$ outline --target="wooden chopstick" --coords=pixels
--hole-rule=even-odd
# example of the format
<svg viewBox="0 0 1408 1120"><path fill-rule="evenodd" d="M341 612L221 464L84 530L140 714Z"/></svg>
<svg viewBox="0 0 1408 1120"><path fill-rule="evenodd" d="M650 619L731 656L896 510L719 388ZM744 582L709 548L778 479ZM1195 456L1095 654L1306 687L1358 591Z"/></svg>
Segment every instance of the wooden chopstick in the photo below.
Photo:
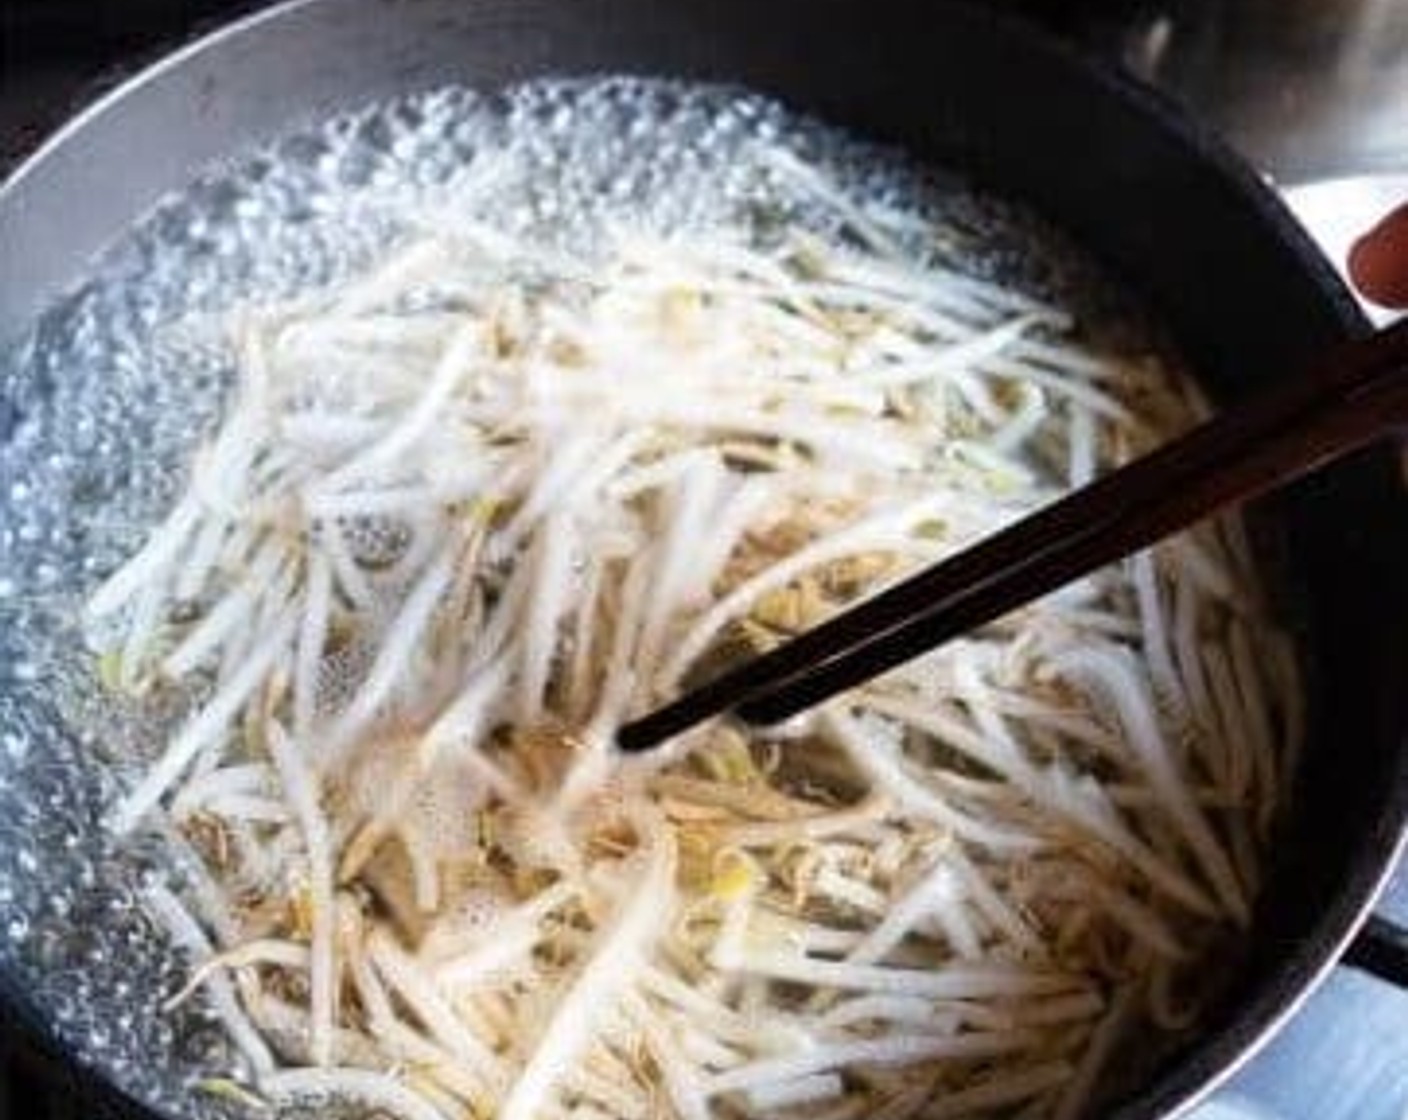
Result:
<svg viewBox="0 0 1408 1120"><path fill-rule="evenodd" d="M1231 409L1141 459L1103 477L961 553L924 570L765 655L749 661L620 729L617 742L626 751L644 750L728 709L751 723L774 723L866 680L1228 506L1284 484L1408 422L1408 324L1406 320L1365 339L1341 345L1320 358L1307 373Z"/></svg>

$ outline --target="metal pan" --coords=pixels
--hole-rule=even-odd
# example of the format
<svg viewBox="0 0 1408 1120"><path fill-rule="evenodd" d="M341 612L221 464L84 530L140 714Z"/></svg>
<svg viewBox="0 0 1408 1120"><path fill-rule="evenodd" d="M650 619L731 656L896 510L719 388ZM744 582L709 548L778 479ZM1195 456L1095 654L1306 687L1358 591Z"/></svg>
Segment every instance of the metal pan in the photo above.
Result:
<svg viewBox="0 0 1408 1120"><path fill-rule="evenodd" d="M984 189L1027 203L1079 240L1159 315L1216 398L1233 399L1323 345L1366 330L1353 302L1269 189L1222 147L1153 95L983 10L919 0L293 0L198 41L120 87L61 131L0 189L0 340L18 334L48 301L80 280L93 256L165 193L190 181L200 169L307 121L393 95L456 81L485 89L544 74L639 73L740 83L870 137L900 144L921 159L960 170ZM1401 845L1408 804L1407 586L1408 510L1395 454L1385 449L1360 456L1262 510L1275 527L1308 664L1312 730L1246 954L1204 1027L1109 1106L1116 1120L1149 1120L1177 1113L1237 1068L1297 1005L1346 948ZM63 1055L73 1051L17 974L0 969L3 999ZM75 1076L119 1083L122 1072L101 1068Z"/></svg>

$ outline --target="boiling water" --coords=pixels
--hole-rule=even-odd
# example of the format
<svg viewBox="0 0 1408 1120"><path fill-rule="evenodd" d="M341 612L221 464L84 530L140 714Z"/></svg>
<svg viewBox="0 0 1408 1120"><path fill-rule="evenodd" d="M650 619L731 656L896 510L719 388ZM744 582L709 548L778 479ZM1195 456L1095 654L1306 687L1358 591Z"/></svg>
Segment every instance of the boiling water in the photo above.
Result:
<svg viewBox="0 0 1408 1120"><path fill-rule="evenodd" d="M182 882L169 851L154 836L118 847L107 839L101 818L120 788L159 748L162 729L179 711L126 711L100 690L78 623L79 606L96 581L130 555L184 484L184 465L200 436L214 425L232 369L222 319L240 305L284 299L358 271L419 227L450 228L466 219L587 253L605 228L624 224L660 232L724 224L761 239L781 222L820 223L820 216L789 209L758 152L760 143L779 144L828 170L848 191L945 221L951 240L943 251L1033 289L1091 292L1063 247L1031 222L877 150L785 113L777 105L732 91L633 80L537 84L489 98L458 88L420 95L338 119L225 167L162 204L96 263L90 282L53 310L0 361L0 869L0 961L66 1043L145 1102L182 1116L216 1116L240 1109L193 1087L203 1077L241 1072L238 1061L199 999L170 1014L159 1006L183 982L185 966L134 901L144 875Z"/></svg>

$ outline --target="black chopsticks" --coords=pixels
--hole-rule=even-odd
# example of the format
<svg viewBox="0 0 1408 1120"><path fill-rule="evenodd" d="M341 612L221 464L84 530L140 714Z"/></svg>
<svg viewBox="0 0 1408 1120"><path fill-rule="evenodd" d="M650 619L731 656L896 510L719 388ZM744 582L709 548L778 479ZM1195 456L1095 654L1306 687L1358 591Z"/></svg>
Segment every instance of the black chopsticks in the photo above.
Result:
<svg viewBox="0 0 1408 1120"><path fill-rule="evenodd" d="M1408 324L1408 319L1373 335L1332 349L1300 376L1227 411L1154 452L1090 484L957 555L928 568L774 650L725 673L618 730L618 745L625 751L643 751L725 710L754 725L778 722L1031 601L1095 569L1134 552L1225 507L1284 484L1408 422Z"/></svg>

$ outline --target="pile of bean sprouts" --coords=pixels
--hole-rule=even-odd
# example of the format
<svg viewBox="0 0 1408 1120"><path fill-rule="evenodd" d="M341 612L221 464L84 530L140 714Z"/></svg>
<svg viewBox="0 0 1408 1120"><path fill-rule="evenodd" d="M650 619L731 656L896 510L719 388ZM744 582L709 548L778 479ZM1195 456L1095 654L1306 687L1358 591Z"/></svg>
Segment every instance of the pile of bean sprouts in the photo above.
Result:
<svg viewBox="0 0 1408 1120"><path fill-rule="evenodd" d="M669 237L618 228L589 254L545 247L463 219L414 237L370 271L334 289L228 316L239 373L220 428L193 459L188 486L164 522L87 603L103 683L136 705L179 692L191 708L112 812L115 831L154 830L198 858L190 882L152 880L148 910L194 965L183 999L208 1000L244 1059L205 1088L255 1102L345 1100L409 1120L805 1116L813 1120L1079 1116L1131 1032L1185 1026L1197 1012L1205 954L1248 922L1261 852L1299 724L1292 656L1261 605L1236 523L1209 524L1091 577L768 732L716 720L650 757L622 757L612 739L622 722L1156 445L1200 415L1194 394L1158 356L1102 349L1066 311L972 274L945 254L942 227L848 197L816 168L779 149L766 157L778 182L832 219L831 234L785 225L763 238L704 228Z"/></svg>

